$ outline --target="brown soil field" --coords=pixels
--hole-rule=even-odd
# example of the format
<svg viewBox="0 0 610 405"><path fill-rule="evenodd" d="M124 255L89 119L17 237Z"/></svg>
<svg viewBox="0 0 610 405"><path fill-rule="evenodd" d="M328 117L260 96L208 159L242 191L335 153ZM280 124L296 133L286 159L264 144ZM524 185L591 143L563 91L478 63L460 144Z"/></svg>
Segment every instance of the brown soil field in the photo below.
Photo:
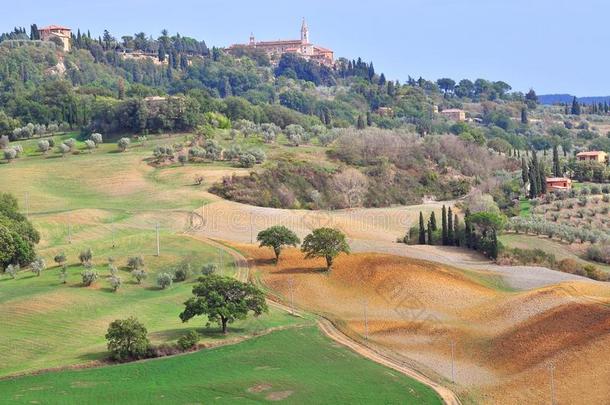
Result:
<svg viewBox="0 0 610 405"><path fill-rule="evenodd" d="M482 276L440 264L391 255L362 253L340 256L330 274L323 271L323 261L305 260L297 249L284 250L279 264L274 264L272 251L248 245L236 245L251 261L255 278L280 300L331 319L344 333L403 360L427 376L452 388L466 403L513 404L517 403L542 404L551 402L549 363L555 365L553 378L557 403L604 404L610 397L610 356L606 350L610 341L610 286L576 281L525 291L500 290ZM452 343L453 349L455 384L451 383Z"/></svg>

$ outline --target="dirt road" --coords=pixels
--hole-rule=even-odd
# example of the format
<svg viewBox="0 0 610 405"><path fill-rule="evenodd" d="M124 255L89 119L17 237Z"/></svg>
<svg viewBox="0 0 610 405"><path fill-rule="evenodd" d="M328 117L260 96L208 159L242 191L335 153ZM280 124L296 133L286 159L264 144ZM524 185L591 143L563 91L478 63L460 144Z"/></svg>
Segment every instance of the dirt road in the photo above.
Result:
<svg viewBox="0 0 610 405"><path fill-rule="evenodd" d="M447 405L460 405L461 403L456 395L449 389L440 385L398 361L352 339L343 333L338 329L328 320L321 317L318 321L318 325L321 331L332 340L348 348L361 356L399 372L433 389ZM244 256L237 251L225 245L214 240L195 235L190 235L198 239L204 241L208 244L223 250L229 254L234 258L237 269L236 278L243 282L248 280L250 273L250 269L248 261ZM291 313L295 316L302 316L291 307L269 299L267 301L269 305L286 312Z"/></svg>

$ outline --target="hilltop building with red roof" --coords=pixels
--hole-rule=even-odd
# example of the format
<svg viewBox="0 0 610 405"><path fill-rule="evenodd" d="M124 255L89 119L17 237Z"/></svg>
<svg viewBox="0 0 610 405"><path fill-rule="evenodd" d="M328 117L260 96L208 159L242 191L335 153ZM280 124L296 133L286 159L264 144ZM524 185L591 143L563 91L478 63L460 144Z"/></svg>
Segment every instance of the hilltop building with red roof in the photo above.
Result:
<svg viewBox="0 0 610 405"><path fill-rule="evenodd" d="M69 52L71 48L71 29L66 27L55 25L49 25L51 26L40 28L38 29L40 36L41 41L50 41L54 38L59 39L63 45L63 49L65 52Z"/></svg>
<svg viewBox="0 0 610 405"><path fill-rule="evenodd" d="M248 44L235 44L226 49L230 52L242 48L260 49L267 53L271 60L278 60L283 54L289 53L293 53L309 60L313 60L326 65L332 65L334 62L334 51L330 49L326 48L310 43L309 28L304 18L301 29L301 38L292 40L260 41L256 41L254 35L251 36Z"/></svg>

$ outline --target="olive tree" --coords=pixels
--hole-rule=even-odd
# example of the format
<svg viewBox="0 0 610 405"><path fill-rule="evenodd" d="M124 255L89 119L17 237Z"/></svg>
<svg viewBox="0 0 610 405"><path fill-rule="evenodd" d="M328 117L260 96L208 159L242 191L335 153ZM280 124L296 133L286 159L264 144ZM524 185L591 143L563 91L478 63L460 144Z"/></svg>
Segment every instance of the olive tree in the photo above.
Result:
<svg viewBox="0 0 610 405"><path fill-rule="evenodd" d="M9 264L5 270L5 271L12 279L16 279L18 273L20 269L20 267L18 264L12 265L14 264Z"/></svg>
<svg viewBox="0 0 610 405"><path fill-rule="evenodd" d="M161 289L165 289L170 288L173 282L173 278L171 274L167 273L160 273L157 277L157 284Z"/></svg>
<svg viewBox="0 0 610 405"><path fill-rule="evenodd" d="M7 162L11 162L13 160L17 157L17 151L13 148L8 148L3 151L4 158Z"/></svg>
<svg viewBox="0 0 610 405"><path fill-rule="evenodd" d="M102 144L103 142L103 138L102 134L98 133L93 133L92 135L91 133L90 140L92 141L97 145Z"/></svg>
<svg viewBox="0 0 610 405"><path fill-rule="evenodd" d="M48 140L40 140L37 145L40 152L46 155L48 152L50 148L50 144Z"/></svg>
<svg viewBox="0 0 610 405"><path fill-rule="evenodd" d="M117 145L120 151L123 152L129 147L130 143L130 139L125 137L123 138L122 138L118 141Z"/></svg>
<svg viewBox="0 0 610 405"><path fill-rule="evenodd" d="M30 265L32 272L38 276L40 276L42 272L46 267L46 264L43 258L39 257L36 257L36 258Z"/></svg>
<svg viewBox="0 0 610 405"><path fill-rule="evenodd" d="M83 285L87 287L92 285L98 278L98 273L90 268L86 268L81 274L82 281Z"/></svg>
<svg viewBox="0 0 610 405"><path fill-rule="evenodd" d="M94 150L96 147L96 143L94 141L90 140L85 140L85 144L86 148L90 151Z"/></svg>

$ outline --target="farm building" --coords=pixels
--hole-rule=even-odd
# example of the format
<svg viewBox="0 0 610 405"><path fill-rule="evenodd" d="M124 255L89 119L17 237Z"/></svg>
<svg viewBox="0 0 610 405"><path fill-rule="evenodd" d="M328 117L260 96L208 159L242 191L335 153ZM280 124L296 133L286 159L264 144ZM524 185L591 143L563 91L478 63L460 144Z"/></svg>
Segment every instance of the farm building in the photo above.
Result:
<svg viewBox="0 0 610 405"><path fill-rule="evenodd" d="M547 178L546 181L547 191L567 191L571 189L572 183L571 179L562 177L556 178Z"/></svg>
<svg viewBox="0 0 610 405"><path fill-rule="evenodd" d="M448 109L440 112L441 115L451 120L458 122L462 122L466 121L466 112L460 109Z"/></svg>
<svg viewBox="0 0 610 405"><path fill-rule="evenodd" d="M600 151L589 151L587 152L583 152L579 153L576 155L578 160L581 161L593 161L601 163L607 163L608 161L608 155L606 152Z"/></svg>

